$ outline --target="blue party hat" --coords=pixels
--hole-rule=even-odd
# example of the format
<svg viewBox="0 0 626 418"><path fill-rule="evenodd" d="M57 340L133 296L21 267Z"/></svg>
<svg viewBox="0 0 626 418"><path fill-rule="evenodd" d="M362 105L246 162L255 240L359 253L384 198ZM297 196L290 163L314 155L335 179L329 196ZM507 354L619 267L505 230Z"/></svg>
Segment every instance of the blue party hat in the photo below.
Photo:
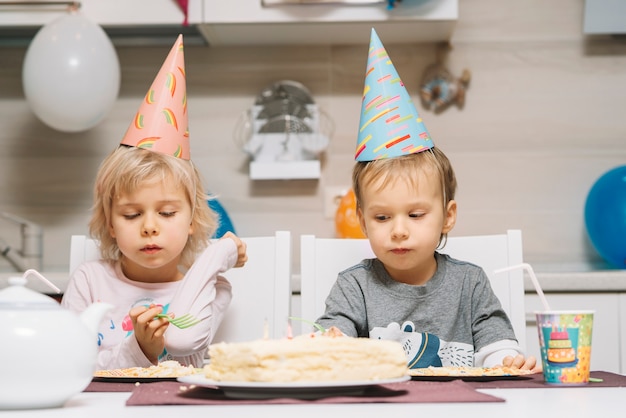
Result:
<svg viewBox="0 0 626 418"><path fill-rule="evenodd" d="M362 103L359 132L355 157L355 161L371 161L382 158L391 158L424 151L432 148L434 144L428 132L394 66L376 32L372 28Z"/></svg>

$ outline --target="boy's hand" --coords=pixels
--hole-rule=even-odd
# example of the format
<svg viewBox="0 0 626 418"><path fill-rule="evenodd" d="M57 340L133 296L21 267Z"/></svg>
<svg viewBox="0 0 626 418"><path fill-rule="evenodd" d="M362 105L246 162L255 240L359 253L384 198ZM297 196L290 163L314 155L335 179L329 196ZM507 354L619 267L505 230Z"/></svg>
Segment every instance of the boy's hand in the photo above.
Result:
<svg viewBox="0 0 626 418"><path fill-rule="evenodd" d="M139 345L146 357L150 360L152 364L158 364L158 358L163 352L165 345L164 334L170 322L165 318L155 318L156 315L162 313L162 306L152 305L150 307L140 306L135 307L130 310L129 315L133 324L134 331L134 335Z"/></svg>
<svg viewBox="0 0 626 418"><path fill-rule="evenodd" d="M527 358L520 354L514 357L508 356L504 357L502 361L502 365L506 367L511 367L520 369L525 370L529 370L534 373L538 373L542 372L542 367L541 363L537 363L535 356L530 356Z"/></svg>
<svg viewBox="0 0 626 418"><path fill-rule="evenodd" d="M240 239L236 235L229 231L228 231L219 239L224 239L231 238L235 243L237 248L238 256L236 263L234 267L243 267L248 259L247 252L247 245Z"/></svg>

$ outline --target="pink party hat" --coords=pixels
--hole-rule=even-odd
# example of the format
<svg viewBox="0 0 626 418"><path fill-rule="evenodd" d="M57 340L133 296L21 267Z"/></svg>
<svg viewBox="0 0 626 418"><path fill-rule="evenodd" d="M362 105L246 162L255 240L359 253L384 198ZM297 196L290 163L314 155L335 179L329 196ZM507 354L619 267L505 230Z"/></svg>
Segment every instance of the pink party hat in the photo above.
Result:
<svg viewBox="0 0 626 418"><path fill-rule="evenodd" d="M372 28L363 95L358 139L355 157L355 161L371 161L382 158L391 158L424 151L434 146L429 134L394 66L376 32Z"/></svg>
<svg viewBox="0 0 626 418"><path fill-rule="evenodd" d="M134 119L127 130L120 144L142 148L188 160L190 159L185 68L183 45L183 36L179 35L152 84Z"/></svg>

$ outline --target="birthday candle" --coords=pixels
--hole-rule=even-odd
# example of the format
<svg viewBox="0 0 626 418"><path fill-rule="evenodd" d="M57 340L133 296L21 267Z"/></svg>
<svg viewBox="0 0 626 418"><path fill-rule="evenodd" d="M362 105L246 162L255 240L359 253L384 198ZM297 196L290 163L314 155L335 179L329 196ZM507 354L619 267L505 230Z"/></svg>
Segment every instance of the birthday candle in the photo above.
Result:
<svg viewBox="0 0 626 418"><path fill-rule="evenodd" d="M266 318L264 322L263 339L265 340L269 339L269 327L267 319Z"/></svg>
<svg viewBox="0 0 626 418"><path fill-rule="evenodd" d="M292 339L293 338L292 329L290 321L288 321L287 326L287 337L288 339Z"/></svg>

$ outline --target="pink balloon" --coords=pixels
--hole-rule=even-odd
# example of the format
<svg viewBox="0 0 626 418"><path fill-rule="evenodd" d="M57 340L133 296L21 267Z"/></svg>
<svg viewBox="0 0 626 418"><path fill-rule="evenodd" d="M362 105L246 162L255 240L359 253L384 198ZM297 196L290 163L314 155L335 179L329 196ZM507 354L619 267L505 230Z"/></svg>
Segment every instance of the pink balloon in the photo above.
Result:
<svg viewBox="0 0 626 418"><path fill-rule="evenodd" d="M78 13L73 13L63 16L44 26L38 31L28 48L24 60L22 78L24 91L27 102L37 117L43 122L54 129L67 132L78 132L90 129L102 121L114 105L119 92L121 74L117 54L110 40L102 28Z"/></svg>

